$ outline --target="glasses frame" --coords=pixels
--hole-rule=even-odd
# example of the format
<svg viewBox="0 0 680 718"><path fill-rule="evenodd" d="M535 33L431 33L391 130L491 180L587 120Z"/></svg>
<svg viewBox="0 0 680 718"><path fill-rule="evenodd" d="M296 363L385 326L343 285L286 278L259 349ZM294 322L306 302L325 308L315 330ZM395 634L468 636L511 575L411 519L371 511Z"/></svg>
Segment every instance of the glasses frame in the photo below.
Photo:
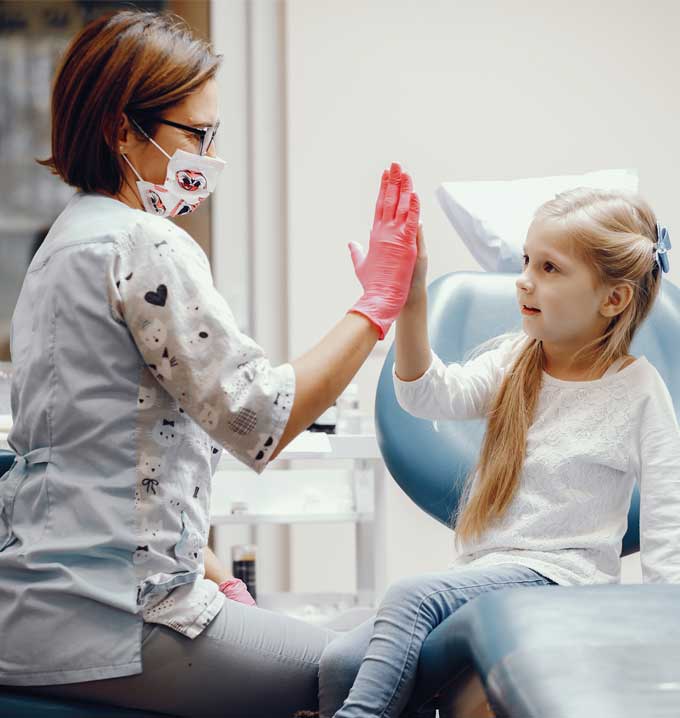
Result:
<svg viewBox="0 0 680 718"><path fill-rule="evenodd" d="M220 124L219 120L215 125L199 128L186 125L158 117L149 118L156 122L192 133L200 137L201 139L199 154L203 156L208 152L215 139Z"/></svg>

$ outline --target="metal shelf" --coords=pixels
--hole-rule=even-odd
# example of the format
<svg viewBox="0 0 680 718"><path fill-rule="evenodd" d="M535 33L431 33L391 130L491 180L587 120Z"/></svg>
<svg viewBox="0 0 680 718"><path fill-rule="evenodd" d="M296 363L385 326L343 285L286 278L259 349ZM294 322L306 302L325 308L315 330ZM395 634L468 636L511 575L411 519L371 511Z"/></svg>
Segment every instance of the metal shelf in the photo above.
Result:
<svg viewBox="0 0 680 718"><path fill-rule="evenodd" d="M370 522L374 518L372 513L342 512L338 513L316 514L303 514L299 513L293 514L248 514L212 515L211 520L211 526L230 525L286 524L309 523L353 523Z"/></svg>

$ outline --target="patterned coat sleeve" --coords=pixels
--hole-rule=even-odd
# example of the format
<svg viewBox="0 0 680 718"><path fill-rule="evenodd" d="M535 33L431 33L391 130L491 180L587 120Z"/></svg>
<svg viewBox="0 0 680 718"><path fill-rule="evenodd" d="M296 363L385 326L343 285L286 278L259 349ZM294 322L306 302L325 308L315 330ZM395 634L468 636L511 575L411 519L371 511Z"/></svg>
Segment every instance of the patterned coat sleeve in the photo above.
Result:
<svg viewBox="0 0 680 718"><path fill-rule="evenodd" d="M259 473L264 469L285 428L294 399L295 375L290 363L273 367L258 344L239 330L229 306L214 286L207 257L190 236L167 220L144 215L129 233L120 238L108 281L114 317L126 325L144 361L158 381L188 415L232 455Z"/></svg>

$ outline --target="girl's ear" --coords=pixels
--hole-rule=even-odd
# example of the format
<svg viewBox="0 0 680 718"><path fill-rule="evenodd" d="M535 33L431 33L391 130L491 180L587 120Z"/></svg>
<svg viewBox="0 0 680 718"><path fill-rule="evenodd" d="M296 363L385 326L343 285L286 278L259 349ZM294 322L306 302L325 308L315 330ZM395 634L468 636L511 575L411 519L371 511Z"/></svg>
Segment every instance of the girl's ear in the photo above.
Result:
<svg viewBox="0 0 680 718"><path fill-rule="evenodd" d="M600 312L603 316L610 317L616 316L623 312L632 300L633 296L633 290L631 286L625 283L621 283L610 288L607 295L603 301L600 308Z"/></svg>

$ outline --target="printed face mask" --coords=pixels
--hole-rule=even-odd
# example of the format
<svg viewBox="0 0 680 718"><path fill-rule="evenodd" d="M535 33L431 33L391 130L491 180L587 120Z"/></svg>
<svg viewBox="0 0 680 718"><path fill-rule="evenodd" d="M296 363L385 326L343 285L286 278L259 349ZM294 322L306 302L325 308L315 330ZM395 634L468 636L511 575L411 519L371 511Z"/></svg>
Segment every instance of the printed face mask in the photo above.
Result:
<svg viewBox="0 0 680 718"><path fill-rule="evenodd" d="M226 163L221 159L192 153L177 149L171 157L150 137L144 133L149 140L169 159L164 183L161 185L146 181L145 182L125 154L121 155L138 178L137 185L141 200L147 212L165 217L173 217L191 213L214 191L218 178Z"/></svg>

